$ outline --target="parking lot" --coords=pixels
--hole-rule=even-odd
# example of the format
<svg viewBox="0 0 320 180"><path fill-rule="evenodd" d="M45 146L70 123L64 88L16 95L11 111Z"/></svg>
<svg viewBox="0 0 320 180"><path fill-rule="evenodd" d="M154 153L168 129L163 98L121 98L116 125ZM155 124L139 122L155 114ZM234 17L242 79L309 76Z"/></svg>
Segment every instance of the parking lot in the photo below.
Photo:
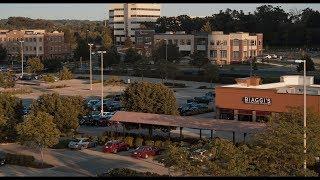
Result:
<svg viewBox="0 0 320 180"><path fill-rule="evenodd" d="M135 170L144 172L148 171L160 174L168 174L168 170L163 165L156 162L151 159L153 158L145 159L137 159L130 156L132 149L127 152L121 152L117 154L103 153L102 150L102 146L97 146L99 147L89 149L85 149L80 151L65 149L46 149L44 153L44 162L56 166L52 168L42 169L28 168L19 166L7 165L0 167L0 176L95 176L98 174L102 173L111 168L129 168ZM17 144L1 144L0 149L5 150L3 151L14 153L20 153L28 155L33 155L36 159L40 161L41 159L40 153L38 151L21 146Z"/></svg>

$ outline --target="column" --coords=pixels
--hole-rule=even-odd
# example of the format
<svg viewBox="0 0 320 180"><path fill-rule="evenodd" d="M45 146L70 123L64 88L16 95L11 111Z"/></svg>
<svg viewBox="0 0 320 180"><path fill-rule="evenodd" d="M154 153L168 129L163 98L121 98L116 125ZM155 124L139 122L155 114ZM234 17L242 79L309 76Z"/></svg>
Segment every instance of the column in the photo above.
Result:
<svg viewBox="0 0 320 180"><path fill-rule="evenodd" d="M252 121L255 122L256 122L257 116L256 115L256 111L252 111Z"/></svg>
<svg viewBox="0 0 320 180"><path fill-rule="evenodd" d="M238 110L234 110L234 120L238 121Z"/></svg>
<svg viewBox="0 0 320 180"><path fill-rule="evenodd" d="M216 110L216 117L214 118L219 119L220 119L220 108L217 108L217 106L215 112Z"/></svg>

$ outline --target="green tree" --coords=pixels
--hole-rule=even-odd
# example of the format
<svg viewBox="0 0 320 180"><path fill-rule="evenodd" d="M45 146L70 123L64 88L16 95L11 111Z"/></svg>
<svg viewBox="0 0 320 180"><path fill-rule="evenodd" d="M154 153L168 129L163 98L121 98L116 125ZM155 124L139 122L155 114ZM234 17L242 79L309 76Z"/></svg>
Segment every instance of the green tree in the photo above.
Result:
<svg viewBox="0 0 320 180"><path fill-rule="evenodd" d="M157 61L156 60L156 64L157 70L161 79L161 80L163 84L164 80L165 78L166 80L168 73L167 69L170 62L165 60L166 59L162 59Z"/></svg>
<svg viewBox="0 0 320 180"><path fill-rule="evenodd" d="M53 121L53 117L47 113L39 111L34 114L29 114L23 122L17 125L17 131L19 135L19 139L20 143L21 143L34 148L39 148L41 153L42 161L42 165L43 163L43 149L49 147L51 147L55 145L59 142L60 135L60 131L57 129L56 125Z"/></svg>
<svg viewBox="0 0 320 180"><path fill-rule="evenodd" d="M205 53L199 51L195 51L193 55L193 60L190 61L190 65L191 64L198 67L199 69L199 71L201 67L209 63L209 59L207 57Z"/></svg>
<svg viewBox="0 0 320 180"><path fill-rule="evenodd" d="M9 71L7 72L0 72L0 87L7 88L11 88L15 86L15 82L14 78L15 74L13 72L9 72Z"/></svg>
<svg viewBox="0 0 320 180"><path fill-rule="evenodd" d="M73 78L73 74L72 73L67 67L63 67L63 68L59 73L59 79L62 80L69 80Z"/></svg>
<svg viewBox="0 0 320 180"><path fill-rule="evenodd" d="M54 121L61 133L66 133L74 131L78 128L79 124L78 123L78 118L83 115L86 114L85 104L83 98L79 96L61 96L56 93L52 93L54 94L45 94L40 96L37 101L34 101L31 106L31 113L34 113L40 111L48 113L54 117Z"/></svg>
<svg viewBox="0 0 320 180"><path fill-rule="evenodd" d="M115 46L112 46L107 49L105 54L104 55L104 67L115 65L119 63L120 61L120 56ZM101 61L98 61L100 66Z"/></svg>
<svg viewBox="0 0 320 180"><path fill-rule="evenodd" d="M111 32L112 31L108 28L110 27L105 27L103 28L102 37L102 44L104 49L109 48L111 47L113 42Z"/></svg>
<svg viewBox="0 0 320 180"><path fill-rule="evenodd" d="M211 25L209 21L208 20L204 26L203 26L201 30L204 32L211 33L212 31Z"/></svg>
<svg viewBox="0 0 320 180"><path fill-rule="evenodd" d="M306 60L306 71L314 71L315 69L314 63L310 56L306 54L303 54L301 57L302 60ZM301 63L297 66L297 71L299 72L303 71L304 67L304 63L303 62Z"/></svg>
<svg viewBox="0 0 320 180"><path fill-rule="evenodd" d="M141 82L139 83L133 83L124 91L123 100L123 104L125 104L125 109L129 111L141 112L150 113L164 114L173 115L178 115L176 100L173 91L162 84L155 84L147 82Z"/></svg>
<svg viewBox="0 0 320 180"><path fill-rule="evenodd" d="M208 78L210 79L211 86L212 88L212 83L215 82L217 82L219 77L218 68L216 65L209 63L205 65L204 68L204 75Z"/></svg>
<svg viewBox="0 0 320 180"><path fill-rule="evenodd" d="M268 176L276 175L281 176L300 176L304 174L303 169L303 161L304 157L303 148L303 110L299 107L293 107L289 109L288 113L282 113L277 117L271 118L267 125L268 125L268 130L255 136L251 143L253 148L251 153L249 155L252 159L252 164L259 173L259 175ZM315 164L315 157L320 156L320 125L319 123L320 115L309 109L307 109L307 152L307 175L315 175L309 168Z"/></svg>
<svg viewBox="0 0 320 180"><path fill-rule="evenodd" d="M147 58L143 57L142 58L134 63L134 69L141 77L141 78L143 82L144 75L146 71L150 69L149 60L148 62Z"/></svg>
<svg viewBox="0 0 320 180"><path fill-rule="evenodd" d="M168 76L172 79L173 83L173 87L175 84L175 79L177 75L178 71L177 64L168 62L166 69Z"/></svg>
<svg viewBox="0 0 320 180"><path fill-rule="evenodd" d="M0 60L5 60L7 56L7 52L6 48L3 47L1 43L0 45Z"/></svg>
<svg viewBox="0 0 320 180"><path fill-rule="evenodd" d="M89 60L89 56L90 52L89 47L85 39L80 38L80 39L77 40L77 46L74 53L74 59L75 57L76 61L79 61L80 59L81 56L82 58L82 60Z"/></svg>
<svg viewBox="0 0 320 180"><path fill-rule="evenodd" d="M135 49L131 48L130 48L126 51L125 58L125 62L128 63L134 63L142 59L143 58L142 55L141 55L138 53L137 52Z"/></svg>
<svg viewBox="0 0 320 180"><path fill-rule="evenodd" d="M28 63L28 67L27 68L30 73L34 73L38 74L39 73L44 69L44 65L43 64L39 58L31 58L30 60L29 58L27 65Z"/></svg>
<svg viewBox="0 0 320 180"><path fill-rule="evenodd" d="M133 48L133 43L130 37L127 37L124 42L124 47L127 48Z"/></svg>
<svg viewBox="0 0 320 180"><path fill-rule="evenodd" d="M44 68L46 72L49 72L54 73L59 71L63 66L62 61L64 60L60 59L44 59L43 62Z"/></svg>
<svg viewBox="0 0 320 180"><path fill-rule="evenodd" d="M166 50L167 52L167 59L169 62L173 62L178 63L181 57L180 50L179 52L179 47L175 44L168 43L166 47L166 45L165 41L163 41L158 44L156 44L154 49L152 51L152 57L155 63L156 62L166 58Z"/></svg>
<svg viewBox="0 0 320 180"><path fill-rule="evenodd" d="M18 123L22 122L22 110L23 108L21 99L18 98L6 93L0 93L0 122L1 120L0 127L0 142L2 141L11 140L15 140L17 136L16 127Z"/></svg>

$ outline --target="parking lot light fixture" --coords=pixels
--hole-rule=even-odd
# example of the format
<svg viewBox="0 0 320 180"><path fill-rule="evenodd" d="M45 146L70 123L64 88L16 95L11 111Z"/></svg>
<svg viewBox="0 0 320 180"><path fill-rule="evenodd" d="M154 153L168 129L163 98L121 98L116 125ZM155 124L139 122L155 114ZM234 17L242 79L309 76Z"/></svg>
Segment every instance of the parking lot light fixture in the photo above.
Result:
<svg viewBox="0 0 320 180"><path fill-rule="evenodd" d="M22 70L21 73L21 77L22 77L24 73L23 68L24 68L23 65L23 45L24 41L18 41L20 42L21 54Z"/></svg>
<svg viewBox="0 0 320 180"><path fill-rule="evenodd" d="M92 46L94 45L89 43L88 45L90 46L90 50L89 48L90 52L90 63L89 61L90 65L90 89L92 92Z"/></svg>
<svg viewBox="0 0 320 180"><path fill-rule="evenodd" d="M102 115L104 110L103 109L103 78L104 80L103 71L103 54L107 53L105 52L107 51L98 51L96 52L101 54L101 115Z"/></svg>

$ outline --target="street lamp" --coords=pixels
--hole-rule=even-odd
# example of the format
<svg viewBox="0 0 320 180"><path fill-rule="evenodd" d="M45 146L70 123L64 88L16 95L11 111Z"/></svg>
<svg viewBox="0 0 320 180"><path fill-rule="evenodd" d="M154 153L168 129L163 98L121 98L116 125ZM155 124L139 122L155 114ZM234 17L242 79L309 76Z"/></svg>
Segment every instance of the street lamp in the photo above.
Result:
<svg viewBox="0 0 320 180"><path fill-rule="evenodd" d="M91 58L92 52L92 46L94 45L89 43L88 45L90 46L90 63L89 61L90 65L90 90L92 90L92 56Z"/></svg>
<svg viewBox="0 0 320 180"><path fill-rule="evenodd" d="M107 53L105 52L107 51L98 51L96 52L101 54L101 115L103 115L103 110L104 112L103 107L103 78L104 80L103 75L103 54Z"/></svg>
<svg viewBox="0 0 320 180"><path fill-rule="evenodd" d="M304 101L304 115L303 126L304 132L303 137L304 143L303 141L304 149L304 162L303 167L306 172L307 165L306 160L306 152L307 148L306 141L307 141L306 136L306 60L295 60L296 63L303 63L304 65L303 83L304 91L303 97Z"/></svg>
<svg viewBox="0 0 320 180"><path fill-rule="evenodd" d="M166 62L167 60L167 50L168 40L166 39L164 39L166 43Z"/></svg>
<svg viewBox="0 0 320 180"><path fill-rule="evenodd" d="M18 41L20 42L21 54L22 70L21 75L22 78L24 72L23 71L23 48L22 43L25 41Z"/></svg>

